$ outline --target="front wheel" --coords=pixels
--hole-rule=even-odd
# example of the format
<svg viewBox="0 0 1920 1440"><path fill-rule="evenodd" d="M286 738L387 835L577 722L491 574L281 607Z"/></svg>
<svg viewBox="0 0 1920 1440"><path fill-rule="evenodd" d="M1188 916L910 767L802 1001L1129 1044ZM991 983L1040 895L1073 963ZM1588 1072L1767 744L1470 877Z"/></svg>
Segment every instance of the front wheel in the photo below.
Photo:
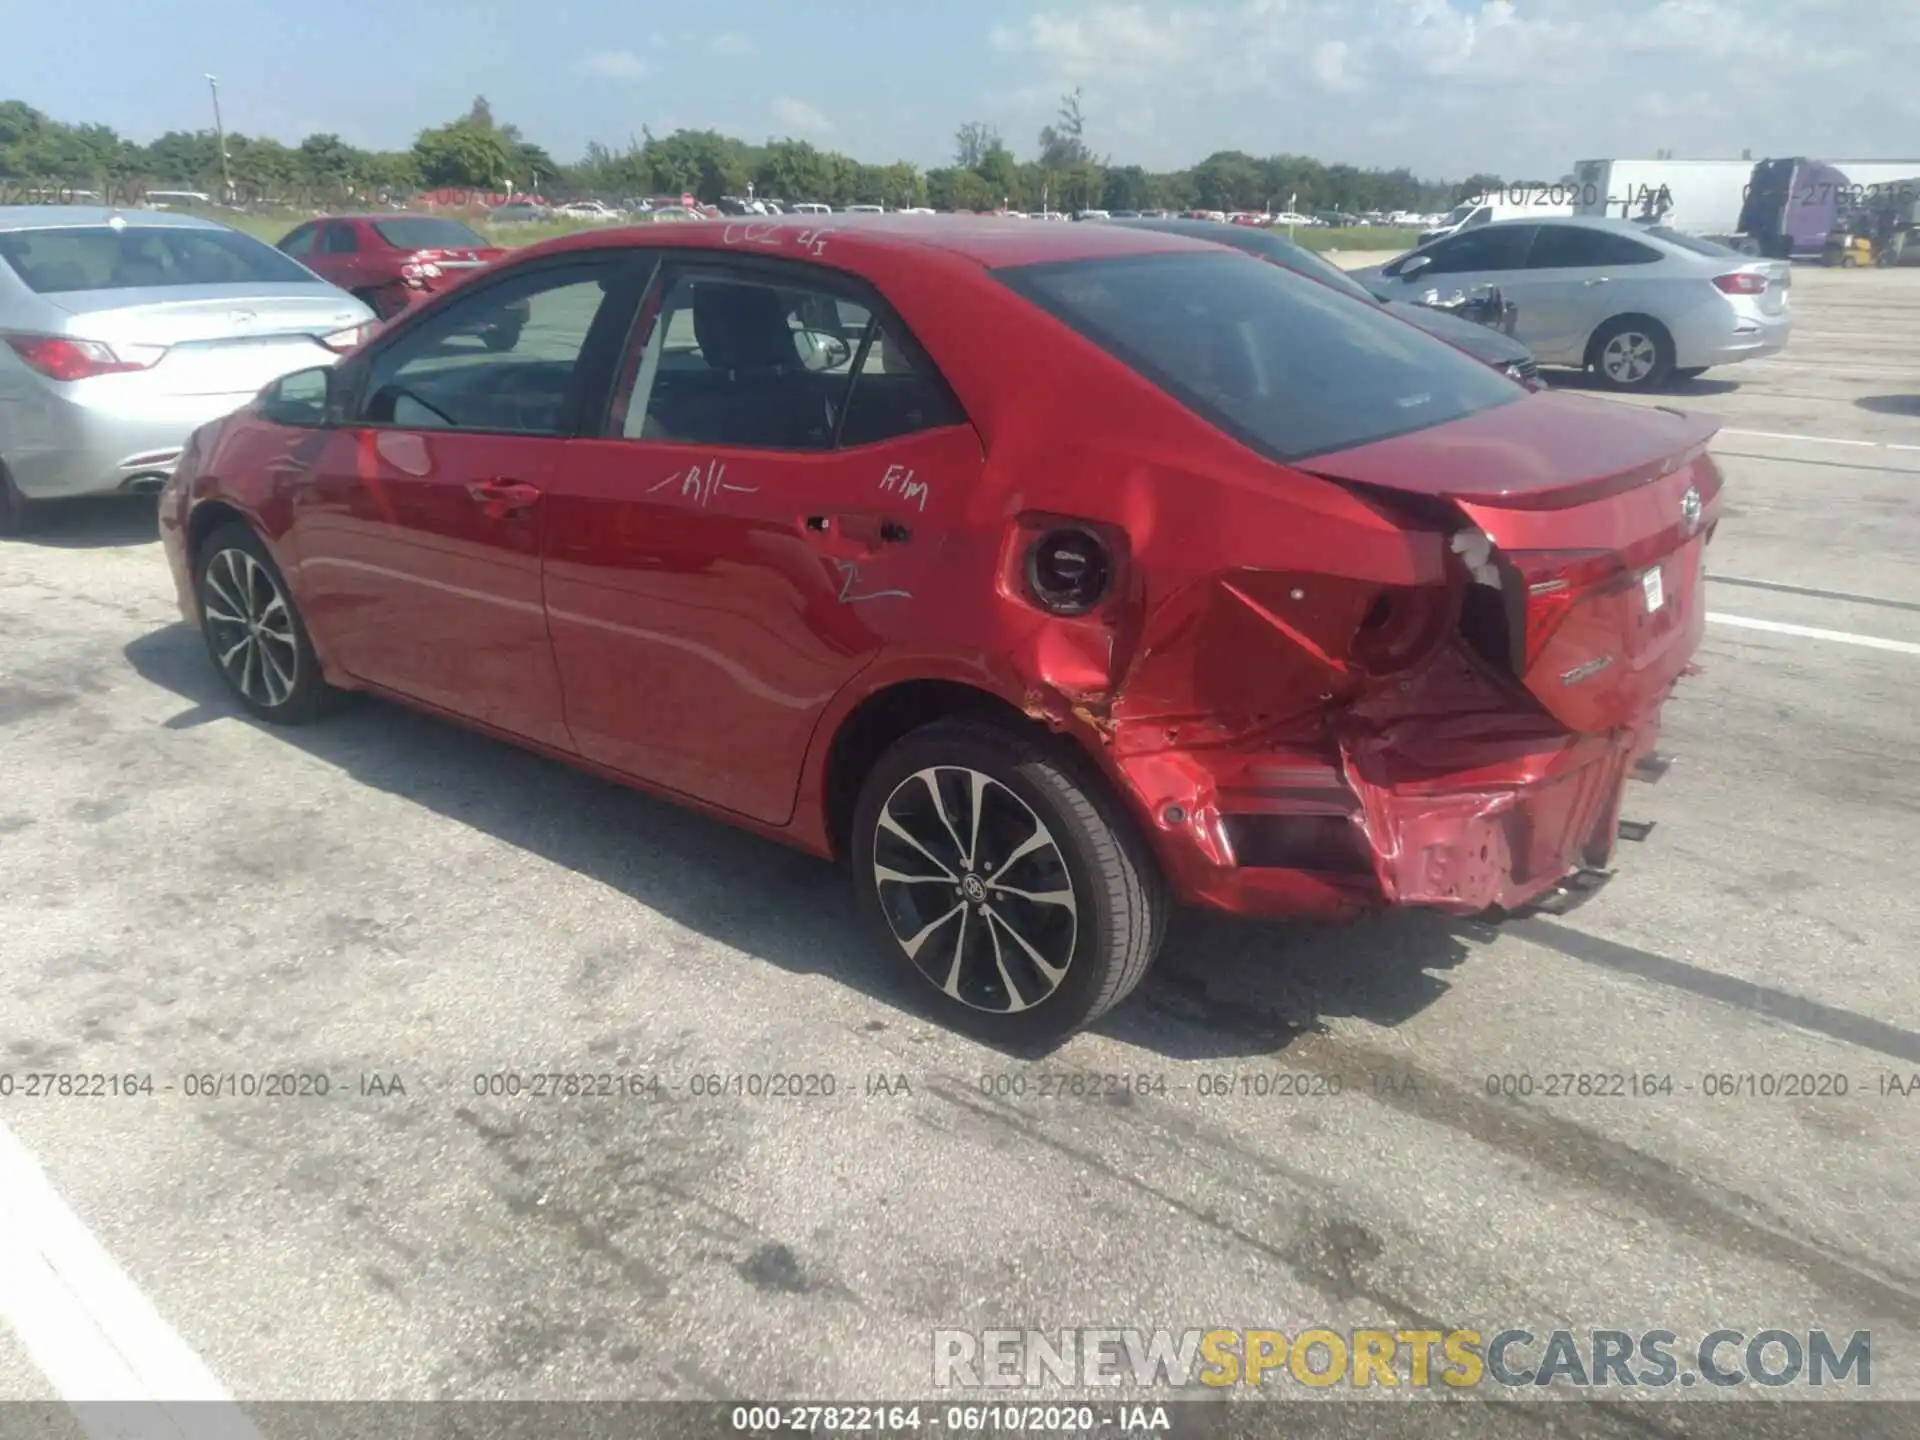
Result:
<svg viewBox="0 0 1920 1440"><path fill-rule="evenodd" d="M1596 332L1589 346L1589 363L1603 385L1616 391L1639 392L1655 390L1670 380L1676 363L1672 340L1663 326L1645 317L1628 316L1609 321Z"/></svg>
<svg viewBox="0 0 1920 1440"><path fill-rule="evenodd" d="M943 1020L993 1043L1023 1048L1058 1043L1116 1005L1140 983L1159 949L1168 903L1158 869L1130 820L1089 768L1062 749L995 721L949 719L909 734L882 757L863 785L855 816L852 855L858 892L883 944L930 988Z"/></svg>
<svg viewBox="0 0 1920 1440"><path fill-rule="evenodd" d="M300 724L315 718L329 708L340 693L324 681L308 632L275 562L258 536L241 524L223 526L208 537L196 556L197 585L207 649L232 694L253 716L277 724Z"/></svg>

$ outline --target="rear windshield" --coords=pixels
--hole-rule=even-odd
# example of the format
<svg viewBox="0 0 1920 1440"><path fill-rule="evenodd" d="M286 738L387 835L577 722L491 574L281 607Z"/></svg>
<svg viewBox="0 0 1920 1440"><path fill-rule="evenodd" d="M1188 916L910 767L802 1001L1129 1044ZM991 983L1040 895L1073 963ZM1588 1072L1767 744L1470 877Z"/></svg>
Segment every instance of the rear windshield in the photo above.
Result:
<svg viewBox="0 0 1920 1440"><path fill-rule="evenodd" d="M489 248L489 242L468 227L453 220L435 217L414 217L374 222L373 229L385 240L396 248L408 250L429 249L460 249Z"/></svg>
<svg viewBox="0 0 1920 1440"><path fill-rule="evenodd" d="M1653 237L1696 254L1715 257L1729 257L1744 258L1739 251L1720 243L1695 237L1663 226L1645 226L1645 233Z"/></svg>
<svg viewBox="0 0 1920 1440"><path fill-rule="evenodd" d="M1290 462L1442 424L1525 397L1526 392L1491 368L1396 318L1375 303L1358 301L1275 265L1236 255L1165 254L1007 268L995 272L1011 288L1078 331L1211 423L1276 460Z"/></svg>
<svg viewBox="0 0 1920 1440"><path fill-rule="evenodd" d="M264 243L234 231L131 225L121 228L97 225L24 230L0 234L0 256L30 289L42 294L175 286L276 283L318 283L310 271Z"/></svg>

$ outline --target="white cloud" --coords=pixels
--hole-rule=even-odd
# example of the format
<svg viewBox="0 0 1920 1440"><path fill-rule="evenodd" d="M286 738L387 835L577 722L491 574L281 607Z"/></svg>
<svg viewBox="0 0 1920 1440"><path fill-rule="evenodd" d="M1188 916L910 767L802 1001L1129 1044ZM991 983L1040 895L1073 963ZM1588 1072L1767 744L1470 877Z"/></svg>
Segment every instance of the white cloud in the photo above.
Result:
<svg viewBox="0 0 1920 1440"><path fill-rule="evenodd" d="M717 53L730 56L743 57L758 54L758 46L751 37L737 32L724 32L711 40L711 48Z"/></svg>
<svg viewBox="0 0 1920 1440"><path fill-rule="evenodd" d="M988 33L1007 68L997 78L1003 129L1012 139L1047 122L1063 91L1082 85L1090 142L1122 159L1157 166L1184 165L1225 147L1265 154L1283 150L1365 165L1406 165L1437 179L1488 169L1517 178L1559 178L1577 159L1673 152L1702 157L1779 154L1872 155L1887 150L1886 136L1920 130L1920 98L1892 32L1920 42L1920 7L1863 0L1371 0L1043 0L1031 13ZM1148 136L1123 122L1148 92L1164 119Z"/></svg>
<svg viewBox="0 0 1920 1440"><path fill-rule="evenodd" d="M577 66L580 73L599 78L628 81L643 79L653 72L653 65L630 51L603 51L584 57Z"/></svg>
<svg viewBox="0 0 1920 1440"><path fill-rule="evenodd" d="M1323 41L1314 51L1312 66L1315 79L1328 91L1351 92L1365 88L1365 82L1352 71L1352 48L1346 41Z"/></svg>
<svg viewBox="0 0 1920 1440"><path fill-rule="evenodd" d="M768 110L774 121L795 136L821 136L833 133L836 128L832 120L814 106L793 98L781 96L771 100Z"/></svg>

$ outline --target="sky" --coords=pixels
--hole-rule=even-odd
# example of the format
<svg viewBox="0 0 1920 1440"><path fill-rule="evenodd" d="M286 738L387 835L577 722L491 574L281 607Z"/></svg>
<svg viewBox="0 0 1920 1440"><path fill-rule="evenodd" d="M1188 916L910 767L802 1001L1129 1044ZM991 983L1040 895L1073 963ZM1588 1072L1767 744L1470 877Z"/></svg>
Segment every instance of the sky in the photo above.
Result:
<svg viewBox="0 0 1920 1440"><path fill-rule="evenodd" d="M1920 156L1920 0L935 0L715 0L672 5L633 0L137 0L14 0L6 8L0 98L19 98L62 120L106 122L134 140L212 125L206 72L216 73L227 128L292 141L321 130L368 148L404 149L421 129L462 115L476 94L561 161L577 160L591 140L619 148L643 129L714 128L754 142L791 135L877 163L950 164L955 129L968 120L992 124L1024 159L1067 88L1082 87L1088 143L1113 162L1176 169L1221 149L1304 154L1364 166L1406 166L1425 178L1559 178L1579 159L1649 156L1662 149L1687 159L1779 155L1904 159Z"/></svg>

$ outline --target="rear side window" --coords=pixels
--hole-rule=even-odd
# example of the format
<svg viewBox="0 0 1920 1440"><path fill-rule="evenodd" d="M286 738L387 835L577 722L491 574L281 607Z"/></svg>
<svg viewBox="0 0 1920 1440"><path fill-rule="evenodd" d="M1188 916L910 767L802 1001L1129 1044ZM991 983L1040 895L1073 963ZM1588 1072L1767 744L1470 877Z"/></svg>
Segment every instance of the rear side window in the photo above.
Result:
<svg viewBox="0 0 1920 1440"><path fill-rule="evenodd" d="M1526 261L1528 269L1546 269L1647 264L1657 262L1661 257L1658 251L1627 236L1608 231L1573 225L1542 225L1539 229Z"/></svg>
<svg viewBox="0 0 1920 1440"><path fill-rule="evenodd" d="M488 241L466 226L456 221L437 217L413 217L373 222L373 229L388 244L401 250L490 248Z"/></svg>
<svg viewBox="0 0 1920 1440"><path fill-rule="evenodd" d="M359 248L357 233L351 225L336 223L326 227L321 247L326 253L356 253Z"/></svg>
<svg viewBox="0 0 1920 1440"><path fill-rule="evenodd" d="M1224 431L1278 461L1291 462L1442 424L1522 398L1526 393L1492 369L1371 304L1352 299L1272 264L1249 264L1239 256L1168 254L1001 269L998 278Z"/></svg>
<svg viewBox="0 0 1920 1440"><path fill-rule="evenodd" d="M0 234L0 256L30 289L43 294L174 286L281 283L314 284L311 272L268 245L234 231L131 225L119 229L101 225L27 230Z"/></svg>
<svg viewBox="0 0 1920 1440"><path fill-rule="evenodd" d="M1695 254L1717 258L1733 257L1739 259L1751 258L1732 248L1720 243L1691 236L1664 226L1656 226L1645 229L1649 236Z"/></svg>

